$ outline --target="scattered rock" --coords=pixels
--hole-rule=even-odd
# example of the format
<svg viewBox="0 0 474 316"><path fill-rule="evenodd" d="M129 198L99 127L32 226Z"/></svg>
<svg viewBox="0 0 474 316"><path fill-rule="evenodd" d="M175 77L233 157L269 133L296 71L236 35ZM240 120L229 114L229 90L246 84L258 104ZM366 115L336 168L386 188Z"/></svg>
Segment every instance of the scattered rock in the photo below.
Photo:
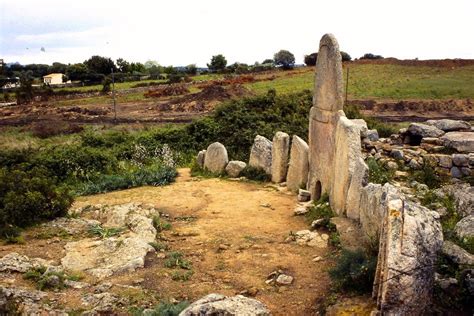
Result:
<svg viewBox="0 0 474 316"><path fill-rule="evenodd" d="M285 274L280 274L276 279L276 283L280 285L290 285L293 281L293 277Z"/></svg>
<svg viewBox="0 0 474 316"><path fill-rule="evenodd" d="M127 305L127 300L123 298L119 298L117 295L107 292L103 293L93 294L88 293L83 296L82 300L82 304L92 308L92 310L88 312L93 315L96 314L112 313L118 307L122 305Z"/></svg>
<svg viewBox="0 0 474 316"><path fill-rule="evenodd" d="M429 120L425 122L427 123L425 124L434 126L437 128L446 132L459 131L470 131L471 127L471 126L468 122L459 120L443 119L439 119L441 120Z"/></svg>
<svg viewBox="0 0 474 316"><path fill-rule="evenodd" d="M379 135L377 130L376 129L372 129L367 131L367 138L371 141L378 141L379 139Z"/></svg>
<svg viewBox="0 0 474 316"><path fill-rule="evenodd" d="M215 173L223 173L228 162L228 156L226 148L220 142L216 142L210 145L209 145L206 151L204 161L204 168L209 171Z"/></svg>
<svg viewBox="0 0 474 316"><path fill-rule="evenodd" d="M303 215L304 215L309 212L309 209L307 207L299 205L300 206L296 206L296 208L294 210L294 215L298 216Z"/></svg>
<svg viewBox="0 0 474 316"><path fill-rule="evenodd" d="M285 181L287 173L288 167L288 163L290 144L290 139L288 134L283 132L278 131L275 135L273 139L272 146L272 159L271 168L272 182L279 183Z"/></svg>
<svg viewBox="0 0 474 316"><path fill-rule="evenodd" d="M298 192L298 196L297 198L298 202L306 202L310 200L311 199L311 195L310 191L305 190L301 189L299 189Z"/></svg>
<svg viewBox="0 0 474 316"><path fill-rule="evenodd" d="M181 316L210 316L214 315L237 316L249 316L253 315L258 316L269 316L270 312L264 304L254 299L239 295L231 297L227 297L219 294L209 294L193 303L179 314Z"/></svg>
<svg viewBox="0 0 474 316"><path fill-rule="evenodd" d="M391 154L390 152L391 157L393 157L395 159L399 160L403 160L404 156L404 154L402 150L398 149L392 149Z"/></svg>
<svg viewBox="0 0 474 316"><path fill-rule="evenodd" d="M247 164L245 162L239 161L230 161L227 165L225 169L226 172L230 177L235 178L239 177L242 171L246 168Z"/></svg>
<svg viewBox="0 0 474 316"><path fill-rule="evenodd" d="M442 250L444 254L451 258L451 260L452 260L458 264L465 265L474 265L474 255L471 254L462 248L450 241L444 241Z"/></svg>
<svg viewBox="0 0 474 316"><path fill-rule="evenodd" d="M256 168L263 169L267 174L271 175L272 161L272 142L263 136L257 135L254 140L253 147L252 145L249 162L249 166Z"/></svg>
<svg viewBox="0 0 474 316"><path fill-rule="evenodd" d="M326 248L327 246L327 240L325 240L320 236L318 232L306 230L302 230L297 232L296 232L294 236L295 240L298 245L306 245L312 247L322 248Z"/></svg>

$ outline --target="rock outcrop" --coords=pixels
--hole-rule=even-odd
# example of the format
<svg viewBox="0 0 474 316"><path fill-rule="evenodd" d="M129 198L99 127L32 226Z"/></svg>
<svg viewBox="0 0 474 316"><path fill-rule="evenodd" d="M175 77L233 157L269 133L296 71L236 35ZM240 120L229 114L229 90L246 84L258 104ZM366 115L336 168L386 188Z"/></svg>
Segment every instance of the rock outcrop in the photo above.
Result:
<svg viewBox="0 0 474 316"><path fill-rule="evenodd" d="M462 239L465 238L474 238L474 215L470 215L465 217L455 225L455 232L458 237Z"/></svg>
<svg viewBox="0 0 474 316"><path fill-rule="evenodd" d="M215 315L238 316L268 316L271 314L264 304L254 299L239 295L231 297L227 297L219 294L209 294L193 303L179 314L181 316L211 316Z"/></svg>
<svg viewBox="0 0 474 316"><path fill-rule="evenodd" d="M445 147L455 150L462 153L470 153L474 152L474 132L449 132L440 138L443 143Z"/></svg>
<svg viewBox="0 0 474 316"><path fill-rule="evenodd" d="M209 171L213 173L223 173L228 162L228 155L225 146L218 142L216 142L209 145L205 153L204 164L204 168Z"/></svg>
<svg viewBox="0 0 474 316"><path fill-rule="evenodd" d="M52 262L39 258L29 258L28 256L19 254L15 252L13 252L6 255L0 259L0 272L15 272L24 273L31 269L43 267L47 267L51 266Z"/></svg>
<svg viewBox="0 0 474 316"><path fill-rule="evenodd" d="M430 120L426 121L426 124L434 126L439 129L445 132L460 131L470 131L471 127L471 126L468 122L459 120L443 119L439 119L441 120Z"/></svg>
<svg viewBox="0 0 474 316"><path fill-rule="evenodd" d="M254 142L251 149L249 162L249 166L260 169L262 169L269 175L271 175L272 169L272 142L263 136L257 135L254 140Z"/></svg>
<svg viewBox="0 0 474 316"><path fill-rule="evenodd" d="M288 167L288 160L290 145L290 140L289 135L283 132L277 132L273 138L272 149L272 161L271 168L272 182L279 183L284 182L286 178Z"/></svg>
<svg viewBox="0 0 474 316"><path fill-rule="evenodd" d="M308 156L309 148L307 143L302 139L294 134L292 141L290 154L290 158L286 182L288 189L295 192L300 188L305 187L308 179L309 166L308 161Z"/></svg>

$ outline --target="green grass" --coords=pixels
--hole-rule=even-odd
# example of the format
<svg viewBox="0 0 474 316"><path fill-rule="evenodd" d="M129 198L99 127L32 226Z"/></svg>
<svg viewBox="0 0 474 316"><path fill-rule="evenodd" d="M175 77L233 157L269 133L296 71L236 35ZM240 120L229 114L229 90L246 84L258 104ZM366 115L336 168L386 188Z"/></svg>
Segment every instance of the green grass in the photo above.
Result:
<svg viewBox="0 0 474 316"><path fill-rule="evenodd" d="M348 89L349 99L392 99L396 100L403 99L461 99L474 97L474 66L457 67L453 69L445 67L432 67L389 65L350 64L349 91ZM264 81L247 84L245 85L257 94L264 94L269 89L274 89L279 93L283 94L301 91L306 89L313 90L314 80L314 71L302 71L294 76L281 76L272 81ZM347 64L345 65L344 74L345 81Z"/></svg>
<svg viewBox="0 0 474 316"><path fill-rule="evenodd" d="M98 84L96 85L85 86L75 87L71 87L59 88L53 89L56 91L78 91L85 92L93 90L100 91L102 90L102 84ZM166 82L166 80L140 80L142 81L120 82L115 83L115 89L118 90L130 89L135 85L139 83L161 82Z"/></svg>

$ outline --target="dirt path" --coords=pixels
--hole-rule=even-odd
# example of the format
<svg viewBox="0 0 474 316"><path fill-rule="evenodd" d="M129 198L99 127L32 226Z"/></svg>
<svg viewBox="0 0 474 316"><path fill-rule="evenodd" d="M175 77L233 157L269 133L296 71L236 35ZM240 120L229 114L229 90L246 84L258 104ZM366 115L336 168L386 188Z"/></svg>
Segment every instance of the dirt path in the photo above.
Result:
<svg viewBox="0 0 474 316"><path fill-rule="evenodd" d="M193 264L193 274L189 281L171 281L170 272L155 256L149 258L146 268L117 278L116 282L125 283L134 279L143 278L143 288L157 291L161 297L193 300L210 293L218 293L233 295L246 290L254 291L258 289L256 298L266 303L275 315L305 315L312 314L311 308L317 298L324 296L328 289L328 277L325 271L329 259L316 263L312 261L314 256L326 256L329 250L296 245L283 242L290 232L305 229L307 225L302 218L293 216L293 210L296 200L294 195L278 192L273 188L266 188L261 185L217 179L196 180L190 177L188 169L182 169L176 183L162 188L146 187L81 198L77 202L77 207L89 204L118 204L130 202L141 202L153 205L174 218L172 230L165 233L172 250L181 251ZM293 284L287 287L272 286L264 283L269 273L280 268L295 278Z"/></svg>

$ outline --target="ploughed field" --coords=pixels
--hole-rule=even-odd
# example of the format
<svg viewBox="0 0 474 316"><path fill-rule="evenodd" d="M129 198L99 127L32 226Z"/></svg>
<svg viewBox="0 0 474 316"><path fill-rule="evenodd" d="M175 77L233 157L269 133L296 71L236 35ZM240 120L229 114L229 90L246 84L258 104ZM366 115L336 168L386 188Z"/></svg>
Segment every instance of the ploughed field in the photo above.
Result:
<svg viewBox="0 0 474 316"><path fill-rule="evenodd" d="M191 78L189 82L168 86L162 81L152 81L117 83L116 88L117 112L113 110L111 95L100 94L101 86L80 87L56 89L57 95L39 98L32 104L0 107L0 126L22 126L37 122L70 122L82 124L111 123L116 122L125 124L142 123L184 123L210 112L220 103L230 99L236 99L254 95L264 94L270 89L274 89L279 94L284 94L313 89L314 75L314 67L305 67L287 71L275 71L226 77L222 75L199 75ZM420 62L406 63L387 60L383 62L370 62L358 61L344 64L345 77L349 68L348 101L361 107L362 113L389 121L413 121L434 118L455 118L469 120L474 120L474 65L470 63L442 62L434 63Z"/></svg>

